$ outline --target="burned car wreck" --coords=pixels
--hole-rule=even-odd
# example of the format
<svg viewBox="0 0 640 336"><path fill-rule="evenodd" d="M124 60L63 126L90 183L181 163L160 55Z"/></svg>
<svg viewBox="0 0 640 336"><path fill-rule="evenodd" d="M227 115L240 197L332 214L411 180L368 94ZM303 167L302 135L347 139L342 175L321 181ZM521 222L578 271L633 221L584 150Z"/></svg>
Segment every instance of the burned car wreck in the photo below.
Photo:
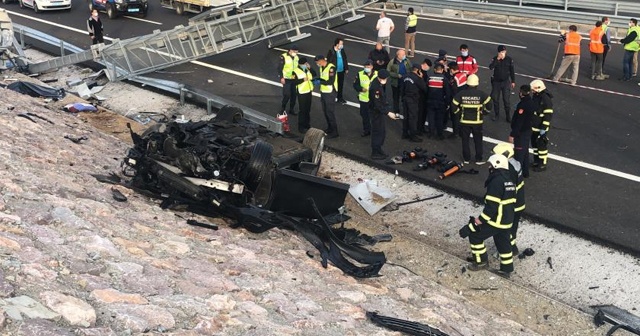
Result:
<svg viewBox="0 0 640 336"><path fill-rule="evenodd" d="M260 233L275 227L297 231L318 250L324 268L330 262L349 275L360 278L379 276L379 271L386 261L385 253L366 250L363 246L390 239L388 235L369 237L356 230L344 228L344 222L350 218L343 211L348 185L317 176L324 145L324 131L310 128L301 143L271 131L243 118L242 109L227 106L221 109L215 118L205 121L161 120L139 135L130 130L134 145L122 162L122 174L126 177L119 182L103 177L102 182L118 183L148 196L160 199L162 208L185 210L212 217L223 216L232 219L235 227L242 227L254 233Z"/></svg>

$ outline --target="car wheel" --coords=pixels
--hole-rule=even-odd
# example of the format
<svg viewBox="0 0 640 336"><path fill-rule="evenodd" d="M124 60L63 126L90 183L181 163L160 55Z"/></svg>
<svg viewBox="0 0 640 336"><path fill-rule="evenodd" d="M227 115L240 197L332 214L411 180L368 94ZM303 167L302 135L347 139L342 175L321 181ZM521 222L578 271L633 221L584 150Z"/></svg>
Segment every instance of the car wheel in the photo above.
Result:
<svg viewBox="0 0 640 336"><path fill-rule="evenodd" d="M218 121L227 121L233 123L238 123L243 120L244 116L243 110L239 108L234 106L226 105L221 108L216 115L215 120Z"/></svg>
<svg viewBox="0 0 640 336"><path fill-rule="evenodd" d="M248 162L247 165L241 175L241 179L250 191L255 191L261 181L265 176L272 164L272 158L273 148L271 144L263 141L257 141L255 144Z"/></svg>
<svg viewBox="0 0 640 336"><path fill-rule="evenodd" d="M117 13L113 4L107 4L106 9L107 14L109 19L114 19L117 17Z"/></svg>
<svg viewBox="0 0 640 336"><path fill-rule="evenodd" d="M313 156L312 163L319 164L322 156L322 152L324 149L324 145L325 135L324 131L314 128L310 128L305 134L303 141L303 145L308 148L312 150Z"/></svg>
<svg viewBox="0 0 640 336"><path fill-rule="evenodd" d="M176 13L179 15L183 15L184 13L184 4L180 2L177 2L176 5Z"/></svg>
<svg viewBox="0 0 640 336"><path fill-rule="evenodd" d="M35 13L39 13L40 12L40 8L39 10L38 5L36 1L34 1L33 4L33 8Z"/></svg>

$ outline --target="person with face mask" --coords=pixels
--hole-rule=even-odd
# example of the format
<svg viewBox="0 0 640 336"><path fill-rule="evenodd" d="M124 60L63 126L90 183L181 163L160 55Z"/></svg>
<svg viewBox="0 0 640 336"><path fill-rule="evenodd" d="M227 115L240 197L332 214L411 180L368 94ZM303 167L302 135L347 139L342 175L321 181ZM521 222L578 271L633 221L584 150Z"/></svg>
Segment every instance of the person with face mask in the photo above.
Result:
<svg viewBox="0 0 640 336"><path fill-rule="evenodd" d="M369 88L374 79L377 78L378 72L373 69L373 62L370 60L366 60L363 70L359 71L357 76L354 81L353 87L358 94L358 98L360 106L360 113L362 120L362 129L361 136L364 137L371 135L371 125L369 111Z"/></svg>
<svg viewBox="0 0 640 336"><path fill-rule="evenodd" d="M460 48L460 55L456 57L456 62L458 66L460 72L468 76L469 75L476 74L478 70L478 65L477 61L474 57L469 54L469 47L465 44L461 44L459 50Z"/></svg>
<svg viewBox="0 0 640 336"><path fill-rule="evenodd" d="M514 63L511 57L506 55L507 51L505 45L500 45L498 48L498 54L492 58L489 69L494 71L491 79L492 89L490 94L493 101L494 113L492 120L498 120L500 108L500 97L502 94L502 99L504 106L505 115L507 123L511 121L510 108L511 110L510 99L511 91L515 86L515 74Z"/></svg>
<svg viewBox="0 0 640 336"><path fill-rule="evenodd" d="M437 137L438 141L444 139L444 134L445 118L448 102L450 99L451 92L445 82L444 67L439 63L434 66L434 72L430 77L428 84L427 107L428 135L429 138L433 138Z"/></svg>
<svg viewBox="0 0 640 336"><path fill-rule="evenodd" d="M310 112L312 99L313 85L313 80L316 76L315 70L310 67L306 57L301 57L298 61L298 65L294 71L294 75L295 77L294 82L296 89L299 106L298 131L303 134L310 128Z"/></svg>
<svg viewBox="0 0 640 336"><path fill-rule="evenodd" d="M632 78L633 64L633 60L636 54L640 48L640 44L638 40L640 40L640 27L637 26L637 19L630 19L629 26L626 37L620 40L620 43L624 45L623 68L623 76L620 80L628 81Z"/></svg>
<svg viewBox="0 0 640 336"><path fill-rule="evenodd" d="M533 116L536 110L536 107L531 96L531 86L527 84L521 86L519 91L520 101L516 107L512 117L510 136L509 134L508 142L513 144L514 148L514 158L519 162L522 169L522 174L525 178L529 176L529 142L531 138L532 130L532 122Z"/></svg>
<svg viewBox="0 0 640 336"><path fill-rule="evenodd" d="M427 87L422 78L421 65L416 63L412 65L411 72L406 75L403 79L402 93L404 106L404 115L402 132L403 138L407 138L412 142L422 142L422 138L417 136L417 122L419 113L420 101L420 97L427 92Z"/></svg>
<svg viewBox="0 0 640 336"><path fill-rule="evenodd" d="M386 16L384 11L380 13L380 17L377 23L376 27L378 34L377 42L381 43L389 54L390 50L390 36L394 29L394 24L392 20Z"/></svg>
<svg viewBox="0 0 640 336"><path fill-rule="evenodd" d="M325 132L327 135L327 139L337 138L339 136L338 131L337 123L335 115L336 94L337 86L337 77L334 64L328 62L326 58L322 55L317 55L315 58L315 62L319 69L319 82L321 94L321 102L323 111L327 125Z"/></svg>
<svg viewBox="0 0 640 336"><path fill-rule="evenodd" d="M396 53L396 57L388 63L387 70L390 74L390 78L389 82L392 88L393 106L395 113L400 113L400 107L401 95L400 95L403 79L408 73L411 69L411 64L408 60L405 52L403 49L399 49Z"/></svg>
<svg viewBox="0 0 640 336"><path fill-rule="evenodd" d="M371 125L371 143L372 151L371 158L375 160L383 160L387 158L387 154L383 152L382 147L384 143L386 135L385 128L385 116L395 120L398 119L397 114L392 111L386 97L385 86L390 75L388 71L383 69L378 72L377 79L374 79L369 89L369 106Z"/></svg>
<svg viewBox="0 0 640 336"><path fill-rule="evenodd" d="M294 71L299 62L298 52L298 48L295 44L290 46L289 50L281 55L278 71L280 82L283 86L283 96L281 106L282 111L291 115L297 115L294 110L297 96L296 91L296 86L294 82ZM287 106L289 103L289 109L287 113Z"/></svg>
<svg viewBox="0 0 640 336"><path fill-rule="evenodd" d="M389 53L385 50L380 42L378 42L373 50L369 52L368 59L373 60L373 70L378 71L382 69L386 69L390 59Z"/></svg>
<svg viewBox="0 0 640 336"><path fill-rule="evenodd" d="M104 43L103 31L103 27L102 22L99 17L98 10L94 9L93 8L91 16L87 21L87 28L89 35L92 40L92 44Z"/></svg>
<svg viewBox="0 0 640 336"><path fill-rule="evenodd" d="M427 120L427 99L429 91L428 85L430 77L429 72L434 63L429 59L425 58L421 64L420 63L421 68L422 78L424 83L427 88L426 91L420 93L419 110L416 127L417 133L415 133L419 136L424 135L425 131L425 124Z"/></svg>
<svg viewBox="0 0 640 336"><path fill-rule="evenodd" d="M337 75L337 102L343 104L347 103L343 96L343 90L345 75L348 74L349 68L347 56L346 52L344 50L344 40L341 38L336 38L334 42L334 46L328 52L326 58L328 63L334 64Z"/></svg>
<svg viewBox="0 0 640 336"><path fill-rule="evenodd" d="M577 31L577 25L569 25L569 31L561 35L560 40L565 43L564 50L564 56L558 69L552 79L554 83L558 83L559 79L563 76L570 66L572 67L572 76L570 82L572 86L576 85L579 73L580 51L581 51L580 44L582 37Z"/></svg>

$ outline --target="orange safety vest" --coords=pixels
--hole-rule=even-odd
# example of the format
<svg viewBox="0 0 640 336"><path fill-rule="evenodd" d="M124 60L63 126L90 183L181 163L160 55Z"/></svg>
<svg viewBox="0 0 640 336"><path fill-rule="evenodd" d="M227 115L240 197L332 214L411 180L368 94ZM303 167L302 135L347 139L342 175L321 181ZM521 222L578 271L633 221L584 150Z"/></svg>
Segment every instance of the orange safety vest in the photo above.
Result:
<svg viewBox="0 0 640 336"><path fill-rule="evenodd" d="M602 42L602 36L603 36L605 32L603 28L601 27L595 27L595 28L591 30L590 35L590 45L589 43L590 52L598 54L603 53L604 53L604 45Z"/></svg>
<svg viewBox="0 0 640 336"><path fill-rule="evenodd" d="M564 51L565 55L580 55L580 42L582 38L577 32L570 31L567 35L566 38Z"/></svg>

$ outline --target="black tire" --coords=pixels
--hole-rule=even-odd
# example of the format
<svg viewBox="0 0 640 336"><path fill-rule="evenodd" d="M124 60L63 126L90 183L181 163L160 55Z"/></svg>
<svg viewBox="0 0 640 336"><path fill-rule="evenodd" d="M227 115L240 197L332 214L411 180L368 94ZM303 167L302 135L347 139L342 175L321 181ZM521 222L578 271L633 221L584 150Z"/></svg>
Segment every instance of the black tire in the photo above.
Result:
<svg viewBox="0 0 640 336"><path fill-rule="evenodd" d="M268 172L270 167L272 164L272 159L273 147L268 143L260 140L255 143L251 156L244 170L241 175L241 179L249 190L254 191Z"/></svg>
<svg viewBox="0 0 640 336"><path fill-rule="evenodd" d="M181 2L176 2L176 13L179 15L183 15L184 13L184 4Z"/></svg>
<svg viewBox="0 0 640 336"><path fill-rule="evenodd" d="M231 123L238 123L244 119L244 114L243 110L237 107L229 105L226 105L221 108L216 115L215 120L218 121L227 121Z"/></svg>
<svg viewBox="0 0 640 336"><path fill-rule="evenodd" d="M108 3L106 6L106 10L108 18L111 19L115 19L117 16L117 12L115 8L115 5Z"/></svg>
<svg viewBox="0 0 640 336"><path fill-rule="evenodd" d="M325 135L324 131L314 128L310 128L305 134L303 141L303 145L308 148L312 150L313 156L312 163L317 164L320 162L324 148L324 143Z"/></svg>
<svg viewBox="0 0 640 336"><path fill-rule="evenodd" d="M40 11L40 9L39 9L36 1L34 1L33 4L33 8L35 13L39 13Z"/></svg>

